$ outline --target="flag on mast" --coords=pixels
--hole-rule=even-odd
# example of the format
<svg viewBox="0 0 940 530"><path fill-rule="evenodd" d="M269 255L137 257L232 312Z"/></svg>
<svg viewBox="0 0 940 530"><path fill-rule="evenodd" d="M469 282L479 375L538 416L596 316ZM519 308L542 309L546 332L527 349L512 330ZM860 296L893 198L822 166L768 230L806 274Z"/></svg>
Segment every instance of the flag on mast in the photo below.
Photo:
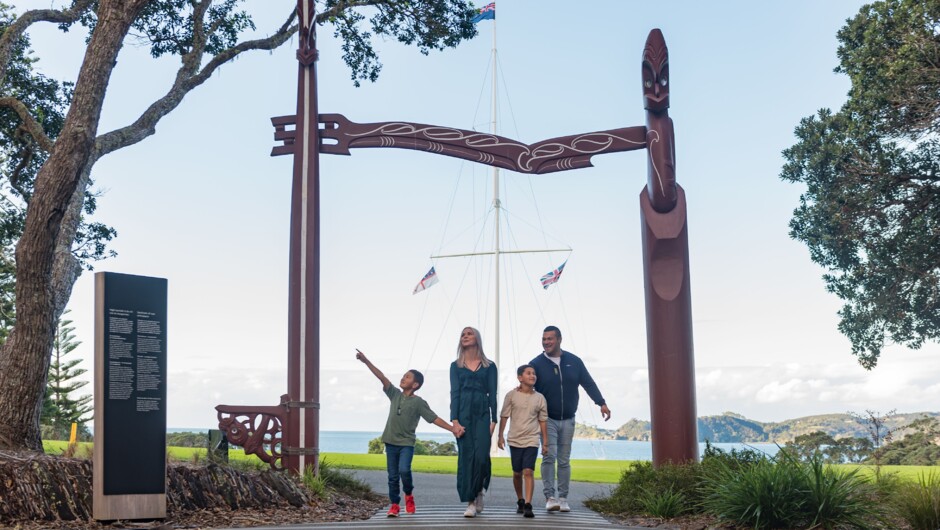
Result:
<svg viewBox="0 0 940 530"><path fill-rule="evenodd" d="M472 20L473 23L477 23L486 20L495 20L495 2L492 2L479 9L479 12Z"/></svg>
<svg viewBox="0 0 940 530"><path fill-rule="evenodd" d="M549 286L555 283L559 280L567 261L567 260L558 267L552 271L544 275L540 279L541 283L544 289L548 289Z"/></svg>
<svg viewBox="0 0 940 530"><path fill-rule="evenodd" d="M415 288L412 294L417 294L417 293L426 289L430 287L438 282L438 278L435 271L435 268L432 266L428 272L421 280Z"/></svg>

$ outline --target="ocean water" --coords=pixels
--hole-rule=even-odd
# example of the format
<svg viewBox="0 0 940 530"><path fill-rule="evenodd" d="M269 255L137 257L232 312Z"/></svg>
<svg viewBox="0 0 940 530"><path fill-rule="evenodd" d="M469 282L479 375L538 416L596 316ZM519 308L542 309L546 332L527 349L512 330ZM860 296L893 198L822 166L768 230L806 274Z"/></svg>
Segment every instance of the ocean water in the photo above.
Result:
<svg viewBox="0 0 940 530"><path fill-rule="evenodd" d="M652 460L652 446L650 442L639 441L574 439L571 458L576 459L621 460ZM381 436L381 432L341 431L322 431L320 435L320 452L367 453L369 440ZM739 443L717 443L713 446L725 450L750 448L758 450L772 456L778 451L776 444L768 443L745 444ZM419 432L417 438L441 443L455 440L453 436L445 432L437 433L427 433ZM702 443L700 447L700 453L704 452L706 444Z"/></svg>
<svg viewBox="0 0 940 530"><path fill-rule="evenodd" d="M619 460L628 460L647 461L652 460L652 447L650 442L637 441L576 439L573 441L571 458L578 459ZM353 431L320 431L320 452L365 454L368 450L368 441L381 436L381 432ZM739 449L755 449L772 456L778 451L777 445L770 443L745 444L741 443L715 443L714 446L724 450ZM418 438L442 443L455 440L453 436L445 432L418 432ZM167 430L171 432L203 431L207 429L178 428ZM703 442L700 446L700 454L706 449Z"/></svg>

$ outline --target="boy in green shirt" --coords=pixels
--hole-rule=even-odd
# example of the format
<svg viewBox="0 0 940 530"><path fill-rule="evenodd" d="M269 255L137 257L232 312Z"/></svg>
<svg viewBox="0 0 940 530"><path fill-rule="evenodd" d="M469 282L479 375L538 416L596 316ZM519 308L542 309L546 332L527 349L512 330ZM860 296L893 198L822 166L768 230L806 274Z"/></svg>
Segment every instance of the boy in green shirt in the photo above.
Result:
<svg viewBox="0 0 940 530"><path fill-rule="evenodd" d="M394 387L386 376L368 360L358 348L356 358L365 364L382 383L384 392L390 398L390 407L388 419L381 439L385 444L387 463L389 494L391 505L387 513L388 517L397 517L400 513L400 482L405 494L406 513L415 514L415 504L412 492L414 488L411 468L416 437L415 431L420 417L460 437L463 433L461 428L456 428L442 419L432 411L425 400L413 394L423 385L424 376L416 370L409 370L404 374L399 383L400 390Z"/></svg>

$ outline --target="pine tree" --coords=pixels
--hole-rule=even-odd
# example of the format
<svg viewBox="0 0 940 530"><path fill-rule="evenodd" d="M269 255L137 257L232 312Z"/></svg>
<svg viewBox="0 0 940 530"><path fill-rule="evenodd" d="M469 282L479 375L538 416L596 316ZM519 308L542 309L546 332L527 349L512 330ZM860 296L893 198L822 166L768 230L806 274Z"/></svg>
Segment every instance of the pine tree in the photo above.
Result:
<svg viewBox="0 0 940 530"><path fill-rule="evenodd" d="M86 385L88 381L76 381L75 378L87 372L84 368L76 368L82 359L64 360L64 357L76 349L82 342L75 340L72 321L60 319L54 342L41 418L43 438L65 440L69 438L72 423L77 423L79 432L87 437L88 433L85 423L92 418L84 416L93 410L93 406L88 404L92 401L92 396L87 394L74 399L71 397L72 393Z"/></svg>

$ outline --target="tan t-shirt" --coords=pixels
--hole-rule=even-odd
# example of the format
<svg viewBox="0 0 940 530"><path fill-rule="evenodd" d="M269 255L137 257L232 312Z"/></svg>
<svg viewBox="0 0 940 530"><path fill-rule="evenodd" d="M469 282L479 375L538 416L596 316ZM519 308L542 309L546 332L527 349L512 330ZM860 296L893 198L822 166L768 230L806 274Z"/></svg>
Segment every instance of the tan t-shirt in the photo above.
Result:
<svg viewBox="0 0 940 530"><path fill-rule="evenodd" d="M509 418L508 445L515 447L539 447L540 433L539 421L547 421L547 404L543 395L537 392L527 393L521 392L516 388L506 394L500 417Z"/></svg>

